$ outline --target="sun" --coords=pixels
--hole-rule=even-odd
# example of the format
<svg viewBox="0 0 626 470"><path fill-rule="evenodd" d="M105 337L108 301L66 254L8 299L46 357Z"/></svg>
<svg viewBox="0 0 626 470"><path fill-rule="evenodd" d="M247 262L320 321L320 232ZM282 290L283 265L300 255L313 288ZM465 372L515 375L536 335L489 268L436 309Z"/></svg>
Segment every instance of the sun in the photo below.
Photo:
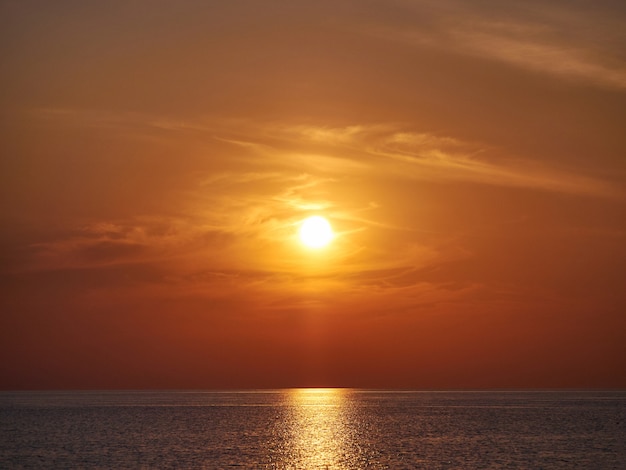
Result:
<svg viewBox="0 0 626 470"><path fill-rule="evenodd" d="M300 225L299 234L300 239L303 244L310 248L321 248L329 244L334 237L334 233L330 224L324 217L318 216L312 216L305 219Z"/></svg>

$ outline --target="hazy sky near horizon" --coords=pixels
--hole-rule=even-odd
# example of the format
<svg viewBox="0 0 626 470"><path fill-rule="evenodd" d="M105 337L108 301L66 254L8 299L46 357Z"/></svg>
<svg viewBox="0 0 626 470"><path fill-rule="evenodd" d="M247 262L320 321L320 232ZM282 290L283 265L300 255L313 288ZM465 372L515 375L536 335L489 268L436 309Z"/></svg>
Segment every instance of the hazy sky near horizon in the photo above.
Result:
<svg viewBox="0 0 626 470"><path fill-rule="evenodd" d="M538 387L626 387L626 5L616 1L429 1L425 0L267 1L0 1L0 60L1 223L0 388L216 388L326 386L429 388ZM299 222L313 213L328 218L338 236L326 249L311 250L298 243Z"/></svg>

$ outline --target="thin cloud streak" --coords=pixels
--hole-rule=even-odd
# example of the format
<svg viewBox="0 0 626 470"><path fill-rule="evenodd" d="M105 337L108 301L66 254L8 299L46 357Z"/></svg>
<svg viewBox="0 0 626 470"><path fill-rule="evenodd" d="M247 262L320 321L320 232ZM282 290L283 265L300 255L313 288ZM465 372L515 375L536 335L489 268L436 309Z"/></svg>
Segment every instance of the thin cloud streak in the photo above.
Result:
<svg viewBox="0 0 626 470"><path fill-rule="evenodd" d="M623 23L602 12L590 12L568 4L562 6L550 4L523 4L497 5L498 8L489 8L489 4L468 6L464 3L449 1L436 6L426 2L399 2L414 16L425 16L424 26L418 29L399 28L395 25L388 27L382 23L359 27L365 33L419 47L438 50L452 54L462 54L479 59L499 62L523 69L598 87L619 90L626 88L626 63L623 58L622 48L624 40Z"/></svg>
<svg viewBox="0 0 626 470"><path fill-rule="evenodd" d="M602 197L623 198L624 192L605 181L547 166L531 159L509 156L505 149L493 149L477 143L464 142L452 136L442 136L412 130L397 124L359 125L332 127L298 124L254 123L232 122L206 118L197 123L162 124L168 121L162 118L130 114L115 115L111 113L66 110L40 110L43 116L67 120L75 125L114 125L129 132L138 127L158 130L164 127L172 131L194 130L209 139L214 139L244 148L251 153L249 157L238 157L241 162L266 168L259 172L244 172L245 176L230 174L230 179L253 178L257 175L279 174L287 168L292 172L304 168L311 172L331 175L348 173L387 172L395 177L436 181L461 180L484 184L519 187ZM380 165L380 158L396 161L399 165ZM210 175L208 179L225 178L224 174ZM316 147L314 153L302 149ZM480 156L489 154L489 159ZM240 135L236 139L228 136Z"/></svg>
<svg viewBox="0 0 626 470"><path fill-rule="evenodd" d="M626 64L616 64L612 66L597 60L591 52L580 47L549 43L538 41L530 41L526 38L517 37L509 37L481 31L458 31L453 34L455 44L462 45L467 54L499 61L534 71L552 74L563 78L591 83L597 86L620 89L626 88Z"/></svg>
<svg viewBox="0 0 626 470"><path fill-rule="evenodd" d="M485 148L477 144L463 142L455 138L403 130L399 127L385 126L355 126L335 129L299 126L290 130L301 138L308 138L315 142L323 140L326 145L333 145L332 154L341 154L342 149L349 149L358 158L366 157L376 172L387 171L395 177L436 181L461 180L492 185L520 187L594 196L623 198L623 192L609 183L600 180L545 166L533 161L507 157L505 151ZM395 161L402 165L381 165L380 158ZM489 153L490 159L478 157ZM497 165L495 161L510 162ZM379 159L372 161L372 156Z"/></svg>

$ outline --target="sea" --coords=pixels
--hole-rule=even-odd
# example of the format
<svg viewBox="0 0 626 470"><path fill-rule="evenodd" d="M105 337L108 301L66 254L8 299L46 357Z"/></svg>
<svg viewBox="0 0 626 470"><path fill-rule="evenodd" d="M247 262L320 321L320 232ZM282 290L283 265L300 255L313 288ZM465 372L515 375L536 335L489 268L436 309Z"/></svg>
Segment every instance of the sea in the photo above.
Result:
<svg viewBox="0 0 626 470"><path fill-rule="evenodd" d="M626 391L394 391L343 389L286 389L282 390L234 391L114 391L0 392L0 468L119 469L159 469L174 468L215 469L614 469L626 470Z"/></svg>

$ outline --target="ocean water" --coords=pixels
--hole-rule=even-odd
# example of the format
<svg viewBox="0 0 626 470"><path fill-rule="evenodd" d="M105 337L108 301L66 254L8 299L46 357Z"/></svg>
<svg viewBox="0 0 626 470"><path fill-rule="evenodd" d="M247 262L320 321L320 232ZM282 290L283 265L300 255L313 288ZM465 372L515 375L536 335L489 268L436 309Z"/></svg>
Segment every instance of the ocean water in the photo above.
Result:
<svg viewBox="0 0 626 470"><path fill-rule="evenodd" d="M295 389L270 391L72 392L0 392L0 468L185 468L322 469L626 469L626 392L400 392L336 389Z"/></svg>

